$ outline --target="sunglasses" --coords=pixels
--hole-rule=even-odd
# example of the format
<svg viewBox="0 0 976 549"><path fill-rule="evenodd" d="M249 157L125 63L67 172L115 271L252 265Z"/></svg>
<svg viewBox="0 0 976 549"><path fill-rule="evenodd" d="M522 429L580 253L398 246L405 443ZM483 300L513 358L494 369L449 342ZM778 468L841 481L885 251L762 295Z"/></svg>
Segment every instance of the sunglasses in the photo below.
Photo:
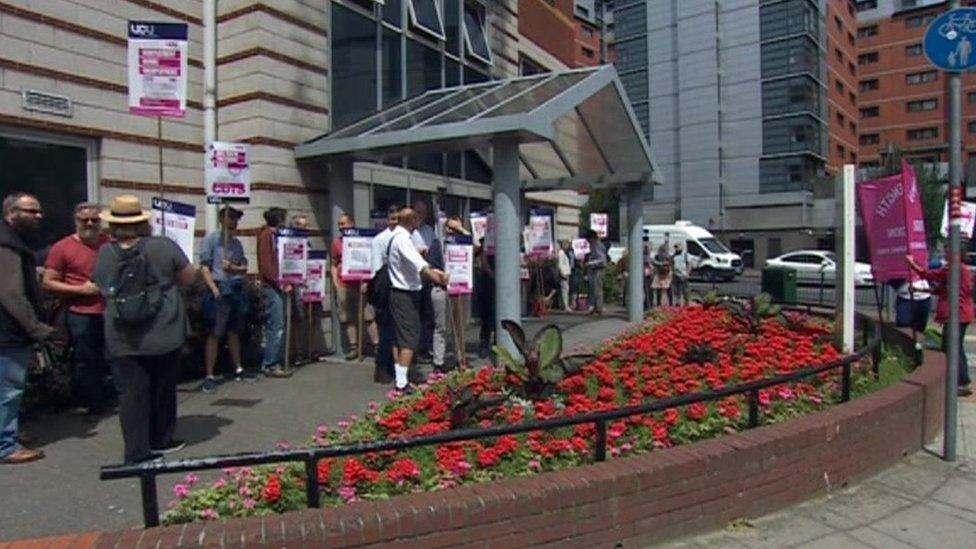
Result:
<svg viewBox="0 0 976 549"><path fill-rule="evenodd" d="M22 208L18 207L17 210L31 215L41 215L43 214L43 210L36 208Z"/></svg>
<svg viewBox="0 0 976 549"><path fill-rule="evenodd" d="M102 220L98 217L76 217L76 219L79 223L90 224L97 224Z"/></svg>

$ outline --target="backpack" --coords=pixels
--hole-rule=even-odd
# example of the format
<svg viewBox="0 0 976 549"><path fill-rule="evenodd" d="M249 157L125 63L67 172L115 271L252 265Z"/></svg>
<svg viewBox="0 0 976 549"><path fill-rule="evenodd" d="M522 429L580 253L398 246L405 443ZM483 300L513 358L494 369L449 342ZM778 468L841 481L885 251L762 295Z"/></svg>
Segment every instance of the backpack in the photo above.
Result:
<svg viewBox="0 0 976 549"><path fill-rule="evenodd" d="M155 274L143 249L143 240L132 248L124 249L118 244L113 244L113 250L119 259L109 289L107 299L108 311L119 325L140 326L149 323L159 314L163 304L163 290Z"/></svg>
<svg viewBox="0 0 976 549"><path fill-rule="evenodd" d="M391 237L386 253L387 260L368 283L367 288L367 300L369 304L379 311L383 311L388 308L389 298L392 288L392 284L389 271L389 257L391 248L394 238Z"/></svg>

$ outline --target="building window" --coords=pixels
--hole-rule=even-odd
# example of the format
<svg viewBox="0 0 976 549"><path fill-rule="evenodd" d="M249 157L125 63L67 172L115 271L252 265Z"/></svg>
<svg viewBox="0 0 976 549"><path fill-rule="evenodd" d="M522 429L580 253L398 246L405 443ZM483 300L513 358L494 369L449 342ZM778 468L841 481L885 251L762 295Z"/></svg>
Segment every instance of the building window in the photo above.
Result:
<svg viewBox="0 0 976 549"><path fill-rule="evenodd" d="M841 127L843 126L845 122L845 118L843 114L842 113L838 111L835 116L838 123Z"/></svg>
<svg viewBox="0 0 976 549"><path fill-rule="evenodd" d="M858 0L855 5L856 11L859 12L877 8L877 0Z"/></svg>
<svg viewBox="0 0 976 549"><path fill-rule="evenodd" d="M879 106L873 106L869 107L859 108L860 119L879 117Z"/></svg>
<svg viewBox="0 0 976 549"><path fill-rule="evenodd" d="M929 127L925 128L920 128L906 131L906 136L908 140L922 140L938 138L938 127Z"/></svg>
<svg viewBox="0 0 976 549"><path fill-rule="evenodd" d="M376 25L373 21L346 7L337 4L332 7L332 77L334 82L343 84L332 86L332 100L333 128L339 128L376 110L377 104Z"/></svg>
<svg viewBox="0 0 976 549"><path fill-rule="evenodd" d="M905 28L917 28L926 26L937 18L938 14L934 13L925 14L909 17L905 19Z"/></svg>
<svg viewBox="0 0 976 549"><path fill-rule="evenodd" d="M430 48L415 40L408 38L406 53L407 96L411 97L432 89L441 88L441 65L442 57L437 50Z"/></svg>
<svg viewBox="0 0 976 549"><path fill-rule="evenodd" d="M808 112L819 114L821 110L823 92L820 86L813 77L804 75L775 80L762 83L762 107L764 115L770 116L802 112ZM646 82L647 76L644 72L644 89L646 89Z"/></svg>
<svg viewBox="0 0 976 549"><path fill-rule="evenodd" d="M856 125L852 120L849 124L849 126L851 133L856 134L857 132L857 127Z"/></svg>
<svg viewBox="0 0 976 549"><path fill-rule="evenodd" d="M817 3L809 0L788 0L774 3L764 2L760 9L760 38L764 41L803 33L807 33L815 37L819 37L821 32L821 17L816 8Z"/></svg>
<svg viewBox="0 0 976 549"><path fill-rule="evenodd" d="M492 64L492 57L490 48L488 43L484 20L484 15L482 11L473 6L466 4L464 7L464 35L466 51L469 56L483 63L490 65Z"/></svg>
<svg viewBox="0 0 976 549"><path fill-rule="evenodd" d="M812 190L813 180L822 169L822 162L809 155L799 155L788 157L760 159L760 181L759 185L760 193L801 191L799 190ZM774 248L771 240L770 248ZM777 251L777 255L782 252Z"/></svg>
<svg viewBox="0 0 976 549"><path fill-rule="evenodd" d="M849 102L856 105L857 101L855 94L853 92L849 92L848 94Z"/></svg>
<svg viewBox="0 0 976 549"><path fill-rule="evenodd" d="M968 133L972 134L976 134L976 121L969 121L967 125Z"/></svg>
<svg viewBox="0 0 976 549"><path fill-rule="evenodd" d="M878 34L878 25L869 25L871 26L862 27L858 28L857 34L858 38L865 38L875 36Z"/></svg>
<svg viewBox="0 0 976 549"><path fill-rule="evenodd" d="M439 4L436 0L408 0L408 9L412 27L440 40L445 40L444 29Z"/></svg>
<svg viewBox="0 0 976 549"><path fill-rule="evenodd" d="M909 85L915 85L934 82L938 80L938 72L934 70L918 72L906 75L906 83Z"/></svg>
<svg viewBox="0 0 976 549"><path fill-rule="evenodd" d="M923 54L923 48L922 44L913 44L905 47L905 53L906 57L910 57L919 56Z"/></svg>
<svg viewBox="0 0 976 549"><path fill-rule="evenodd" d="M847 39L850 45L853 46L856 44L856 40L853 34L849 32L847 34Z"/></svg>
<svg viewBox="0 0 976 549"><path fill-rule="evenodd" d="M835 14L834 19L835 25L838 30L842 30L843 28L843 24L841 19L836 15Z"/></svg>
<svg viewBox="0 0 976 549"><path fill-rule="evenodd" d="M589 27L590 26L585 25L581 25L580 30L581 28L581 35L586 38L593 38L594 36L594 30Z"/></svg>
<svg viewBox="0 0 976 549"><path fill-rule="evenodd" d="M789 39L761 48L761 69L763 78L769 78L798 73L809 73L819 78L823 76L823 60L818 44L808 36L804 35ZM644 49L642 53L645 59L648 51Z"/></svg>
<svg viewBox="0 0 976 549"><path fill-rule="evenodd" d="M871 134L864 134L859 137L859 145L875 145L880 143L880 136L876 132Z"/></svg>
<svg viewBox="0 0 976 549"><path fill-rule="evenodd" d="M581 49L583 56L587 58L592 59L595 57L595 51L585 46L581 48Z"/></svg>
<svg viewBox="0 0 976 549"><path fill-rule="evenodd" d="M976 92L968 92L967 96L967 100L968 104L976 104Z"/></svg>
<svg viewBox="0 0 976 549"><path fill-rule="evenodd" d="M906 103L908 113L909 112L918 112L931 111L936 109L938 105L938 99L926 99L922 100L910 101Z"/></svg>
<svg viewBox="0 0 976 549"><path fill-rule="evenodd" d="M844 57L842 52L839 48L835 48L835 56L838 61L839 62L843 62Z"/></svg>
<svg viewBox="0 0 976 549"><path fill-rule="evenodd" d="M838 144L836 147L836 151L839 158L842 160L844 159L846 155L846 151L844 147L842 145Z"/></svg>
<svg viewBox="0 0 976 549"><path fill-rule="evenodd" d="M835 89L841 94L843 94L845 90L844 84L843 83L840 79L836 79L835 82Z"/></svg>
<svg viewBox="0 0 976 549"><path fill-rule="evenodd" d="M879 56L878 52L869 52L858 56L858 65L864 65L877 63L879 60Z"/></svg>
<svg viewBox="0 0 976 549"><path fill-rule="evenodd" d="M859 82L859 91L864 92L875 90L879 89L879 79L870 79L868 80L863 80Z"/></svg>

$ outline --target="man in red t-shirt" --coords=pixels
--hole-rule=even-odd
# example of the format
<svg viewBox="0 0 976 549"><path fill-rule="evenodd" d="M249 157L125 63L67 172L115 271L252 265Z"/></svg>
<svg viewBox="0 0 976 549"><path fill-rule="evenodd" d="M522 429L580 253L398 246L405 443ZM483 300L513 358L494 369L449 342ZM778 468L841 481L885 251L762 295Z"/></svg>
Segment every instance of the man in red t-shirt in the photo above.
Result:
<svg viewBox="0 0 976 549"><path fill-rule="evenodd" d="M349 346L346 355L346 360L351 360L357 356L358 328L360 292L365 290L365 286L358 282L351 282L345 283L341 280L342 264L342 230L354 228L355 224L353 218L347 214L342 214L337 221L339 233L333 240L330 255L332 259L331 277L336 290L338 315L340 323L345 327ZM374 319L375 315L371 306L367 304L364 308L363 319L374 351L378 344L378 332Z"/></svg>
<svg viewBox="0 0 976 549"><path fill-rule="evenodd" d="M76 232L60 240L53 245L46 259L42 282L43 289L59 297L67 307L66 320L73 349L79 392L90 417L94 418L108 410L109 402L105 382L108 371L104 354L104 340L103 319L105 303L98 287L90 280L99 248L109 242L109 237L101 232L101 223L98 206L90 203L82 203L75 207L74 214Z"/></svg>

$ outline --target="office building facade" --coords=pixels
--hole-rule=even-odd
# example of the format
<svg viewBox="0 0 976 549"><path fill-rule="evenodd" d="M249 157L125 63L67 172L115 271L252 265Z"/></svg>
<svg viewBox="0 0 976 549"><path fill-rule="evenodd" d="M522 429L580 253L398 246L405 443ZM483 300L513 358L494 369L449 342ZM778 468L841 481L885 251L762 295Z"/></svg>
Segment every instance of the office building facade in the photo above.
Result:
<svg viewBox="0 0 976 549"><path fill-rule="evenodd" d="M855 7L851 2L832 0L745 0L732 2L656 0L616 0L613 5L615 61L635 111L647 135L665 182L645 205L645 218L661 224L684 218L709 229L746 256L746 264L761 266L764 259L795 248L832 245L834 213L832 172L856 155L855 85ZM843 92L834 84L843 81Z"/></svg>

